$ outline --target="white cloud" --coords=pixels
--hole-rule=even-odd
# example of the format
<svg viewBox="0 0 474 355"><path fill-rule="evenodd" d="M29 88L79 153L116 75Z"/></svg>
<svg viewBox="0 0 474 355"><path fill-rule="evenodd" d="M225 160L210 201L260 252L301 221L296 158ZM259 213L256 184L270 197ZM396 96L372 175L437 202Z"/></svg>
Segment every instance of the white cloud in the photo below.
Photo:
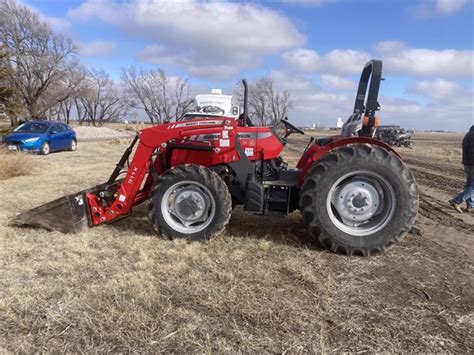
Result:
<svg viewBox="0 0 474 355"><path fill-rule="evenodd" d="M325 54L320 54L313 50L300 48L288 51L282 54L282 60L287 70L298 72L318 72L333 75L350 75L359 74L364 64L372 58L382 58L384 66L384 72L401 74L406 75L427 76L472 78L474 71L474 50L457 50L451 49L437 50L422 48L411 48L398 41L382 41L377 44L372 54L366 52L349 49L335 49Z"/></svg>
<svg viewBox="0 0 474 355"><path fill-rule="evenodd" d="M336 89L344 90L353 89L355 90L356 86L355 82L344 78L339 76L322 74L324 75L320 75L321 82L324 87L330 87Z"/></svg>
<svg viewBox="0 0 474 355"><path fill-rule="evenodd" d="M464 7L468 2L470 0L437 0L435 6L435 8L438 12L443 13L452 13L458 11Z"/></svg>
<svg viewBox="0 0 474 355"><path fill-rule="evenodd" d="M372 58L368 53L354 50L347 49L343 50L339 49L335 49L328 53L325 57L325 68L330 72L345 74L360 74L364 65Z"/></svg>
<svg viewBox="0 0 474 355"><path fill-rule="evenodd" d="M313 72L315 71L334 74L353 74L360 73L362 67L370 58L369 54L365 52L348 49L336 49L324 55L320 55L314 50L298 48L294 50L288 51L282 54L283 61L288 70L303 72Z"/></svg>
<svg viewBox="0 0 474 355"><path fill-rule="evenodd" d="M79 54L83 56L92 57L106 57L111 55L115 52L116 48L116 44L112 41L98 40L87 42L77 42L78 50Z"/></svg>
<svg viewBox="0 0 474 355"><path fill-rule="evenodd" d="M318 7L323 5L327 3L334 3L338 1L339 0L281 0L281 2L286 4L299 6L312 7Z"/></svg>
<svg viewBox="0 0 474 355"><path fill-rule="evenodd" d="M70 10L69 15L72 19L83 21L97 18L107 23L118 27L128 34L148 41L150 44L139 57L153 63L168 62L186 69L191 65L191 74L202 77L225 78L237 73L242 69L256 67L264 56L281 52L304 43L306 39L296 28L289 19L276 11L253 3L244 4L224 2L201 2L190 0L176 3L147 0L139 0L123 3L114 3L110 1L88 0L77 8ZM212 73L212 67L217 67L216 74Z"/></svg>
<svg viewBox="0 0 474 355"><path fill-rule="evenodd" d="M320 65L321 59L319 55L316 51L308 49L299 48L286 52L282 54L282 58L285 64L292 70L304 72L312 72L317 70Z"/></svg>
<svg viewBox="0 0 474 355"><path fill-rule="evenodd" d="M352 97L344 94L332 93L327 92L322 89L312 80L303 74L297 74L290 72L277 70L271 72L270 76L274 81L277 88L288 90L294 103L292 111L289 116L290 120L303 125L308 125L319 122L329 126L335 126L338 117L348 117L352 111L353 101Z"/></svg>
<svg viewBox="0 0 474 355"><path fill-rule="evenodd" d="M439 79L429 81L421 81L408 90L427 97L422 103L409 95L405 98L389 96L382 93L378 98L381 105L381 111L377 114L383 124L397 124L406 128L423 129L438 129L458 131L462 131L474 124L472 91L463 87L455 82ZM279 89L288 89L294 102L293 109L289 116L290 120L302 125L308 125L319 122L327 126L335 126L337 117L341 117L345 120L352 112L356 93L335 93L326 91L327 78L325 84L322 77L323 88L319 87L315 82L304 73L298 73L279 70L271 72L271 76Z"/></svg>
<svg viewBox="0 0 474 355"><path fill-rule="evenodd" d="M384 69L389 72L393 72L412 75L433 75L445 77L472 77L474 69L474 51L470 50L455 50L451 49L437 50L422 48L412 48L406 47L403 43L395 41L384 41L377 44L376 51L382 56L384 63Z"/></svg>
<svg viewBox="0 0 474 355"><path fill-rule="evenodd" d="M69 21L63 18L58 17L48 16L41 14L40 13L40 18L49 23L53 29L57 32L62 32L69 31L72 25Z"/></svg>
<svg viewBox="0 0 474 355"><path fill-rule="evenodd" d="M437 79L432 81L420 81L409 90L427 97L438 99L452 97L461 94L463 90L462 86L454 82L441 79Z"/></svg>
<svg viewBox="0 0 474 355"><path fill-rule="evenodd" d="M469 4L472 6L472 0L436 0L428 1L424 0L419 2L416 6L412 7L413 13L416 17L421 18L431 18L436 16L449 15L457 12L461 10Z"/></svg>

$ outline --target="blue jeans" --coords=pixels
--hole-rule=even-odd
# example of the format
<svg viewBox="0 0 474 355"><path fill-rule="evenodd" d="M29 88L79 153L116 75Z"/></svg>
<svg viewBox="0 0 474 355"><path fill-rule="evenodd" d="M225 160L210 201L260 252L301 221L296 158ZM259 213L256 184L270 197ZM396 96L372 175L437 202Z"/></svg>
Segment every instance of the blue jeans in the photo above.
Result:
<svg viewBox="0 0 474 355"><path fill-rule="evenodd" d="M459 204L466 202L468 207L470 208L474 208L474 166L464 166L467 177L466 181L465 190L458 195L454 198L454 201Z"/></svg>

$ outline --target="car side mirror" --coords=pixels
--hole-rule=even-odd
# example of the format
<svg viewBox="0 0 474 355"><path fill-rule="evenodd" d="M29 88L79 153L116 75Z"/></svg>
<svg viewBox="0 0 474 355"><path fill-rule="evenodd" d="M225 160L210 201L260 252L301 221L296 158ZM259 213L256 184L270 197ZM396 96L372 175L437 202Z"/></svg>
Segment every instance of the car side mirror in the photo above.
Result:
<svg viewBox="0 0 474 355"><path fill-rule="evenodd" d="M59 133L55 130L51 130L50 132L51 136L53 134Z"/></svg>

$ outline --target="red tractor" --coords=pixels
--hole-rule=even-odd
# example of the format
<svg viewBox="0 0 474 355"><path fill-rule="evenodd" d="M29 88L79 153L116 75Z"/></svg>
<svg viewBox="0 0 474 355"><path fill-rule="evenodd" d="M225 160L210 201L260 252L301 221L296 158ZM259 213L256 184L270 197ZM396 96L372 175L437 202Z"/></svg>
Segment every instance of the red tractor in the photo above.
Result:
<svg viewBox="0 0 474 355"><path fill-rule="evenodd" d="M311 141L295 168L289 168L280 156L290 133L305 133L284 119L285 134L279 136L274 127L253 126L247 115L247 86L244 80L244 112L240 119L221 116L165 124L145 129L138 133L106 183L84 191L61 198L17 216L13 223L60 230L65 233L116 221L131 214L132 207L149 200L149 217L157 233L170 238L184 238L190 240L205 240L222 232L228 223L234 206L243 205L244 210L253 214L279 213L285 215L299 209L308 230L320 244L332 251L350 255L368 255L387 250L403 239L413 224L418 209L418 193L414 177L395 151L389 146L373 138L378 123L375 114L380 108L377 101L382 69L382 61L372 60L364 68L360 80L354 111L344 126L341 135ZM124 172L124 166L138 142L133 158ZM123 172L125 178L118 179Z"/></svg>

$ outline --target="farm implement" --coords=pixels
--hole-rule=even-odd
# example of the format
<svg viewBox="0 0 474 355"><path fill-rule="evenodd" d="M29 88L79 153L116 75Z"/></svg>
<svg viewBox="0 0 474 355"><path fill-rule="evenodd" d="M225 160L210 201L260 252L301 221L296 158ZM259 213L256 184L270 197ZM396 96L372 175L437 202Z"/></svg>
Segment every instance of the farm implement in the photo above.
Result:
<svg viewBox="0 0 474 355"><path fill-rule="evenodd" d="M288 214L299 209L309 233L322 245L332 251L349 255L370 255L387 250L403 239L412 226L418 209L418 194L414 177L395 151L388 145L373 137L379 121L375 114L380 108L378 97L383 62L372 59L363 69L359 84L353 113L344 125L340 135L312 140L294 168L290 168L280 156L290 134L305 134L286 119L281 122L285 130L280 135L274 127L253 126L247 111L247 86L244 80L244 109L240 118L213 115L193 120L169 122L140 131L125 152L107 182L96 187L61 198L18 215L12 222L17 225L35 226L67 233L112 222L130 215L133 207L147 201L150 221L158 234L170 238L184 238L190 240L205 240L222 232L229 220L234 205L242 205L248 213L264 215L271 213ZM127 170L125 165L134 151Z"/></svg>

